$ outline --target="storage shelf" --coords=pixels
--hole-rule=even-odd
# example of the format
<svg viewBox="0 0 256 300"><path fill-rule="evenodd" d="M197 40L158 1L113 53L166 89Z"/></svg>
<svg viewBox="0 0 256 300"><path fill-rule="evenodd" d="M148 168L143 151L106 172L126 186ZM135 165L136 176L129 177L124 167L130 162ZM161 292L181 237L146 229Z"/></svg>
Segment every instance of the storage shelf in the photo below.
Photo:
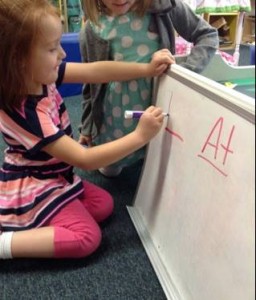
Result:
<svg viewBox="0 0 256 300"><path fill-rule="evenodd" d="M243 35L242 39L243 43L250 43L255 42L255 16L247 15L245 18L244 22Z"/></svg>
<svg viewBox="0 0 256 300"><path fill-rule="evenodd" d="M220 49L223 50L227 50L235 48L235 44L236 34L238 22L239 12L230 12L228 13L205 13L203 16L206 21L214 27L218 29L220 40L223 40L223 43L224 44L220 43ZM226 39L226 43L224 42Z"/></svg>

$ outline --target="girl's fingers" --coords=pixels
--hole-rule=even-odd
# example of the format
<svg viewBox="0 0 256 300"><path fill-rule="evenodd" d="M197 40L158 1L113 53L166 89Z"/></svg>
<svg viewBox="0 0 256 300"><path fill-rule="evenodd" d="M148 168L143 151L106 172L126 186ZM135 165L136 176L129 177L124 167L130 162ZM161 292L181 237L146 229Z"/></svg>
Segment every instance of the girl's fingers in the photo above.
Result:
<svg viewBox="0 0 256 300"><path fill-rule="evenodd" d="M168 49L161 49L163 50L159 50L164 54L169 56L167 57L170 57L172 60L173 61L175 62L175 58L172 54Z"/></svg>

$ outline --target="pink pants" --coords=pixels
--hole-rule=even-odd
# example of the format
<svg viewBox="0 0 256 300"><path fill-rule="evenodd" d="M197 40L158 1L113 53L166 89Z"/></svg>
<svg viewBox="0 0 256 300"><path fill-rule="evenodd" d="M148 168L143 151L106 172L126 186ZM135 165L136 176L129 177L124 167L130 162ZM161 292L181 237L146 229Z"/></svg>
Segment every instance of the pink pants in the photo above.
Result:
<svg viewBox="0 0 256 300"><path fill-rule="evenodd" d="M47 225L54 227L54 245L55 249L54 256L57 258L75 258L84 257L90 255L99 247L101 240L101 230L98 223L110 216L113 211L113 200L110 194L94 184L84 181L84 185L85 191L82 197L73 201L60 210L60 212L49 221Z"/></svg>

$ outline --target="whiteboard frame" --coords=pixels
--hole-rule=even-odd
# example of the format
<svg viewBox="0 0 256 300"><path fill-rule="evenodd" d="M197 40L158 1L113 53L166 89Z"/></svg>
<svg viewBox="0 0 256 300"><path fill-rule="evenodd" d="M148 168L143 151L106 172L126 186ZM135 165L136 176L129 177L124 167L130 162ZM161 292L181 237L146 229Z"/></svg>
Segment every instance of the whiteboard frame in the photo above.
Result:
<svg viewBox="0 0 256 300"><path fill-rule="evenodd" d="M199 92L213 101L234 112L251 122L255 124L255 99L254 99L235 90L230 89L219 83L213 80L201 75L197 74L186 69L178 65L172 65L170 69L166 75L178 80L185 85ZM155 83L157 84L156 88L158 90L159 80ZM247 73L251 74L251 68L249 68Z"/></svg>
<svg viewBox="0 0 256 300"><path fill-rule="evenodd" d="M170 300L180 300L181 296L178 290L166 269L158 253L157 249L156 249L149 233L145 225L142 221L141 215L140 214L136 207L129 207L128 205L127 209L142 243L147 254L153 267L166 296Z"/></svg>
<svg viewBox="0 0 256 300"><path fill-rule="evenodd" d="M189 87L199 92L213 101L234 112L248 121L253 124L255 124L255 99L254 99L234 90L228 88L212 80L188 70L178 65L172 65L171 69L164 76L169 76L179 81ZM127 207L130 216L148 256L164 291L168 300L184 300L181 295L182 293L180 292L172 279L170 274L163 263L157 249L156 248L139 211L136 207L136 199L138 194L140 183L139 183L133 204L133 205ZM161 78L155 81L155 96L157 92ZM143 167L140 180L141 181L143 177L144 167ZM147 156L143 165L146 166ZM157 106L157 99L155 99L156 104Z"/></svg>

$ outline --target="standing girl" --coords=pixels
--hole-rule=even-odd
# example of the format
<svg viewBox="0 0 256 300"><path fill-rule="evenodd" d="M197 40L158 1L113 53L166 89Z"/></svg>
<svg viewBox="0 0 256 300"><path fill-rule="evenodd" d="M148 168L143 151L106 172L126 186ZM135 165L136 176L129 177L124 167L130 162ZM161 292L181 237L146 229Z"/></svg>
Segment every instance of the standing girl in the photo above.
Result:
<svg viewBox="0 0 256 300"><path fill-rule="evenodd" d="M88 182L84 182L73 173L73 166L83 169L96 169L119 160L148 143L150 139L156 135L163 123L163 117L159 108L151 107L144 114L135 130L128 135L111 143L89 149L83 147L73 139L69 118L63 101L54 83L69 82L107 82L107 80L129 80L134 77L154 76L162 73L171 62L168 51L158 51L154 55L150 64L109 62L87 63L62 63L65 54L60 44L62 32L61 19L55 7L46 0L0 0L0 62L0 130L7 145L3 166L0 171L0 259L16 257L84 257L95 251L101 242L101 232L98 224L109 216L113 209L113 200L107 192Z"/></svg>
<svg viewBox="0 0 256 300"><path fill-rule="evenodd" d="M194 43L194 47L183 66L196 72L201 72L215 52L218 46L217 31L201 18L196 15L182 0L97 0L84 0L84 9L87 21L81 33L81 51L84 62L90 62L104 60L149 62L154 51L165 48L169 49L171 53L175 53L175 31L188 41ZM136 125L134 121L123 119L124 110L143 110L152 104L152 79L145 78L126 82L114 81L108 84L85 84L83 91L83 112L80 129L80 143L89 145L102 144L117 139L134 130ZM141 149L116 164L100 170L105 176L115 176L119 174L124 166L128 165L144 157L145 149Z"/></svg>

